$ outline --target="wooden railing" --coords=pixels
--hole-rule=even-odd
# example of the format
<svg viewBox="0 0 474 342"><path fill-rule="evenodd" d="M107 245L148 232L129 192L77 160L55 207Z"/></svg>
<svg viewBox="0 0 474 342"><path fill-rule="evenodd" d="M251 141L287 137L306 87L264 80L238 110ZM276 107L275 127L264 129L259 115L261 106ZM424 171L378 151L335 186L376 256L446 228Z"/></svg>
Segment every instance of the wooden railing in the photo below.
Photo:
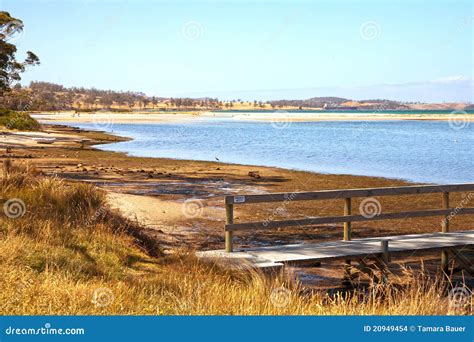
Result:
<svg viewBox="0 0 474 342"><path fill-rule="evenodd" d="M467 192L474 191L474 184L457 184L453 185L431 185L375 188L340 190L331 190L311 192L277 193L272 194L229 196L225 196L226 213L225 236L225 248L227 252L233 252L233 232L245 230L270 229L300 225L330 224L339 223L344 223L344 230L343 239L347 241L351 240L351 222L357 222L414 218L437 216L444 216L441 227L442 232L449 232L449 217L454 211L456 215L474 214L474 207L459 206L455 208L450 208L449 199L449 194L453 192ZM316 217L278 221L268 221L241 223L234 223L234 205L238 205L258 203L285 202L313 200L326 200L329 199L344 199L344 216ZM435 193L442 193L442 209L433 209L386 213L379 213L373 216L352 214L352 198L407 195L432 194Z"/></svg>

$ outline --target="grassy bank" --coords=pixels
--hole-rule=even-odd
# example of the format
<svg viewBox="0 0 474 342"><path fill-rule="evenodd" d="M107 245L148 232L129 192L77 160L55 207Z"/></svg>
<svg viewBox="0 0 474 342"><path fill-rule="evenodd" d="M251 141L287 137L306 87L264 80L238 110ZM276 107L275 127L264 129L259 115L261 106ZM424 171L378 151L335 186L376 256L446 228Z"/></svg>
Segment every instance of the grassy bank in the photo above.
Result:
<svg viewBox="0 0 474 342"><path fill-rule="evenodd" d="M11 130L18 130L27 131L38 130L40 129L40 125L35 119L31 118L28 114L6 109L0 109L0 128L5 128Z"/></svg>
<svg viewBox="0 0 474 342"><path fill-rule="evenodd" d="M43 177L26 165L18 166L4 160L0 196L5 204L0 217L0 256L2 267L0 282L0 314L238 314L445 314L449 312L448 300L442 293L441 286L434 281L413 277L404 288L373 288L363 294L332 294L305 290L284 276L266 278L259 274L234 274L200 263L191 256L162 257L157 246L151 246L134 233L139 227L111 211L102 192L90 185L79 183L71 184L57 178Z"/></svg>

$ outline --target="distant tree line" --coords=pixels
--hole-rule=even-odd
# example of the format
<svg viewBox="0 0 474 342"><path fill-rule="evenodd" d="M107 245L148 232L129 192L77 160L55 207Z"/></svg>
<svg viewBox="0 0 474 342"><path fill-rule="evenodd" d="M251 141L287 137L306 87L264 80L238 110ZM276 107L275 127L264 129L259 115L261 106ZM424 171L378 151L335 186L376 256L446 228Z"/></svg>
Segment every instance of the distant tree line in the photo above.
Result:
<svg viewBox="0 0 474 342"><path fill-rule="evenodd" d="M352 108L357 101L357 108L367 110L409 109L409 104L390 100L378 99L355 101L346 98L332 97L316 97L304 100L281 100L262 102L264 101L244 101L240 99L228 101L221 101L216 98L171 98L148 96L142 92L101 90L95 88L73 87L69 88L59 84L38 81L30 83L29 87L22 87L19 83L12 87L0 97L0 108L27 111L57 111L64 110L87 111L107 110L116 111L149 110L221 110L242 109L261 109L276 110L289 107L303 109L308 108L333 109L338 108L345 109Z"/></svg>
<svg viewBox="0 0 474 342"><path fill-rule="evenodd" d="M232 102L223 102L213 98L201 98L197 99L189 98L168 98L148 96L140 92L104 90L100 90L93 88L74 87L68 88L61 85L48 82L31 82L29 87L23 87L17 83L9 92L0 98L0 106L6 108L19 110L42 111L72 110L83 111L93 111L103 109L121 111L126 111L134 109L154 109L159 108L164 110L183 109L204 109L208 110L233 107Z"/></svg>

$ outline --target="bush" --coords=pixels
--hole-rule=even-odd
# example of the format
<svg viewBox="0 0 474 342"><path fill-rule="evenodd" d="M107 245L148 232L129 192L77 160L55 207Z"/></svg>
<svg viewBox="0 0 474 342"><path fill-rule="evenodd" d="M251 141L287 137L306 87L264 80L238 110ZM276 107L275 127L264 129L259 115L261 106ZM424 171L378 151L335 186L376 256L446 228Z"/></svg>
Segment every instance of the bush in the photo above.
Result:
<svg viewBox="0 0 474 342"><path fill-rule="evenodd" d="M38 130L40 129L40 124L36 120L32 118L27 114L14 111L6 109L0 109L0 127L4 127L11 130L23 130L27 131Z"/></svg>

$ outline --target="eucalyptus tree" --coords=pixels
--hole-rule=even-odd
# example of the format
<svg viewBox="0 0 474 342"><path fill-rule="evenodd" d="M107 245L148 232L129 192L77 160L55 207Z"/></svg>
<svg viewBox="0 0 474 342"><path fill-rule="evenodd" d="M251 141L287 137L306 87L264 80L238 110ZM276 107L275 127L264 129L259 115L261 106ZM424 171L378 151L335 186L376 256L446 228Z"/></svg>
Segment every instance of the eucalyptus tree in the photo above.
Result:
<svg viewBox="0 0 474 342"><path fill-rule="evenodd" d="M9 42L15 36L23 31L24 26L23 22L19 19L12 17L8 12L0 11L0 95L11 89L12 84L21 80L20 74L24 72L27 66L39 65L39 59L33 52L29 51L27 52L25 61L18 61L16 58L17 47L13 43Z"/></svg>

